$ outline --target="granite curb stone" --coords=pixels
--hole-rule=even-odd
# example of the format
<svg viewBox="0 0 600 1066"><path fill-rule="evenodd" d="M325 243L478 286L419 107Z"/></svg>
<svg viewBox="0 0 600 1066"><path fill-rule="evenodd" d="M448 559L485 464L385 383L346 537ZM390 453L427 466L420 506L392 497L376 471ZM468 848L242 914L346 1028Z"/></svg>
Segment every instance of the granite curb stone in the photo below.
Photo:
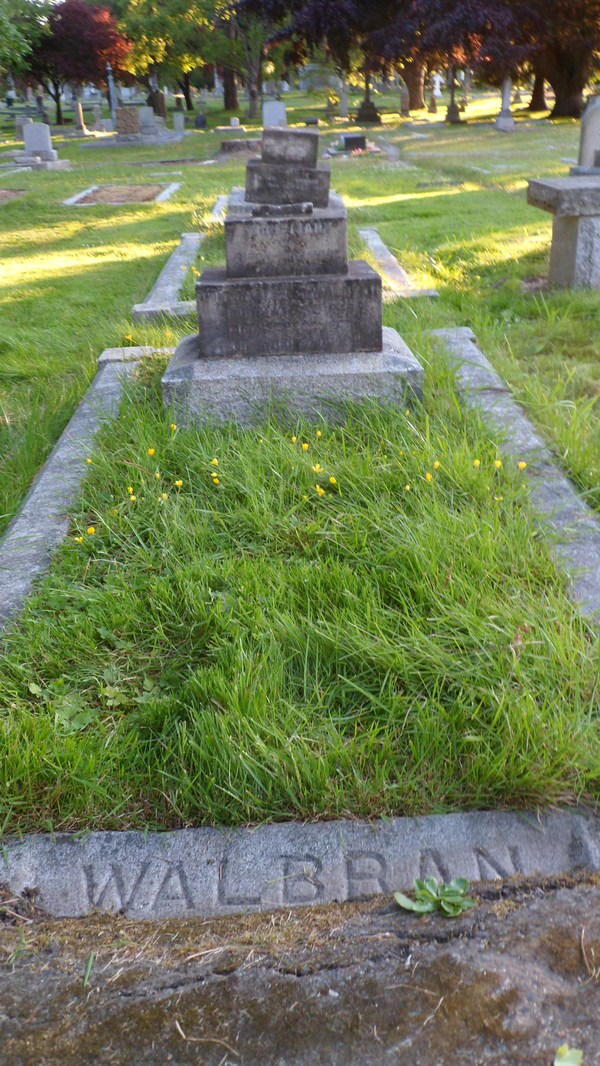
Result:
<svg viewBox="0 0 600 1066"><path fill-rule="evenodd" d="M458 385L467 405L481 411L496 429L503 433L502 452L527 462L526 475L530 482L530 496L532 508L558 537L551 550L555 560L568 574L570 595L584 615L598 616L600 609L600 521L582 499L571 481L556 463L546 443L512 395L510 389L475 343L475 335L469 327L430 330L432 336L442 343L456 372Z"/></svg>
<svg viewBox="0 0 600 1066"><path fill-rule="evenodd" d="M234 829L194 828L162 833L94 831L84 836L66 834L34 835L5 843L2 879L14 893L35 892L37 904L56 917L80 917L95 911L120 912L131 918L158 918L214 915L344 901L410 888L415 877L432 875L445 882L458 875L472 880L562 874L582 869L600 869L600 822L580 809L545 812L472 812L366 822L344 820L309 824L293 822Z"/></svg>
<svg viewBox="0 0 600 1066"><path fill-rule="evenodd" d="M394 296L409 298L422 296L439 297L439 292L435 289L420 289L412 286L410 279L397 259L389 250L381 238L376 227L359 227L358 232L362 239L367 243L374 255L377 265L384 274L384 284L386 288L390 289Z"/></svg>

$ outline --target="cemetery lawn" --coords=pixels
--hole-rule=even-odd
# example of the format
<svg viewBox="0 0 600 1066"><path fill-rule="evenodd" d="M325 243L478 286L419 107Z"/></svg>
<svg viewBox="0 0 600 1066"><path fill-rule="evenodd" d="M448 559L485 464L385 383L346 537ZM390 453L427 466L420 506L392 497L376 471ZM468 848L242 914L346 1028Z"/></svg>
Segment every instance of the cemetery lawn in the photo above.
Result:
<svg viewBox="0 0 600 1066"><path fill-rule="evenodd" d="M373 224L418 285L438 288L440 299L386 301L383 322L396 327L426 365L426 402L413 410L357 409L343 429L275 420L255 431L173 429L159 402L157 365L150 365L90 457L89 475L68 541L0 648L0 831L242 823L296 817L365 816L573 801L599 795L598 635L571 605L550 559L548 539L529 517L523 476L511 462L496 468L501 442L461 408L427 335L428 328L467 325L539 425L592 506L600 507L600 364L600 294L522 290L522 282L547 274L551 218L525 203L527 177L564 174L577 151L579 125L519 115L515 134L500 134L490 125L500 97L490 92L475 99L466 127L448 128L422 113L409 123L390 118L370 136L401 154L332 159L332 183L347 199L351 256L369 258L356 227ZM193 318L133 324L130 306L143 300L182 233L204 225L216 196L243 182L244 157L160 165L160 159L211 159L222 136L209 131L165 147L120 149L72 142L58 152L75 163L73 172L1 174L2 187L26 190L0 206L0 229L5 269L0 280L0 530L5 526L85 390L105 346L169 345L196 328ZM184 181L168 203L66 208L61 201L92 184ZM210 225L195 269L224 260L222 232ZM347 123L322 125L324 148ZM289 99L299 119L309 101ZM182 281L182 295L192 293L192 271Z"/></svg>
<svg viewBox="0 0 600 1066"><path fill-rule="evenodd" d="M251 823L271 819L409 814L465 808L533 806L599 794L598 636L571 605L549 559L548 542L529 516L524 476L517 463L500 461L497 444L473 414L462 412L441 363L430 363L424 406L354 408L342 425L273 418L258 428L177 428L162 407L159 383L162 363L144 365L118 416L100 435L70 534L16 624L2 639L0 682L0 822L5 831Z"/></svg>

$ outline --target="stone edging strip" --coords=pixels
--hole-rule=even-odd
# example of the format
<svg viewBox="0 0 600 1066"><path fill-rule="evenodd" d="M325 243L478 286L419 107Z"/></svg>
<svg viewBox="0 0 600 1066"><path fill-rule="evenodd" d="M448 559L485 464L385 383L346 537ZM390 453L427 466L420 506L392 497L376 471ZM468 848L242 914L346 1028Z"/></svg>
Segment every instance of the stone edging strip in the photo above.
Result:
<svg viewBox="0 0 600 1066"><path fill-rule="evenodd" d="M132 306L132 317L133 321L147 321L166 315L177 317L195 313L196 305L194 300L183 301L178 299L182 278L182 268L187 268L194 262L204 233L182 233L180 243L168 259L152 289L143 302ZM227 194L218 197L211 211L211 220L219 222L223 221L229 199Z"/></svg>
<svg viewBox="0 0 600 1066"><path fill-rule="evenodd" d="M375 258L377 266L384 275L384 286L390 290L391 294L395 297L411 298L424 296L433 297L439 297L439 292L435 289L422 289L416 288L412 285L408 276L396 258L389 250L381 238L376 227L359 227L358 232L361 237L369 246Z"/></svg>
<svg viewBox="0 0 600 1066"><path fill-rule="evenodd" d="M93 185L66 199L62 203L66 206L79 206L83 207L94 206L124 206L117 204L82 204L81 201L88 195L103 187L99 185ZM181 186L183 182L172 182L167 186L151 201L144 201L155 203L167 201Z"/></svg>
<svg viewBox="0 0 600 1066"><path fill-rule="evenodd" d="M475 812L371 822L335 821L311 824L295 822L237 829L196 828L162 833L132 831L30 836L4 844L2 879L13 893L36 892L36 903L57 917L84 916L94 910L120 912L134 919L226 914L232 912L342 901L411 887L414 878L431 874L446 882L457 875L476 880L523 875L554 875L600 867L600 820L579 809L547 812Z"/></svg>
<svg viewBox="0 0 600 1066"><path fill-rule="evenodd" d="M443 344L455 372L459 389L467 405L482 412L490 423L503 433L502 452L527 462L526 473L530 480L529 490L532 508L560 538L552 549L553 558L569 575L569 594L584 615L597 615L600 611L600 521L580 496L572 482L555 462L546 444L520 406L513 398L511 391L475 343L475 335L469 327L432 330L429 335Z"/></svg>
<svg viewBox="0 0 600 1066"><path fill-rule="evenodd" d="M91 448L94 435L103 421L115 411L122 395L123 377L128 375L122 360L111 362L101 357L99 371L47 460L36 476L17 514L13 517L0 541L0 630L23 604L35 579L47 570L51 555L67 534L70 520L67 513L77 498L86 472L86 451Z"/></svg>

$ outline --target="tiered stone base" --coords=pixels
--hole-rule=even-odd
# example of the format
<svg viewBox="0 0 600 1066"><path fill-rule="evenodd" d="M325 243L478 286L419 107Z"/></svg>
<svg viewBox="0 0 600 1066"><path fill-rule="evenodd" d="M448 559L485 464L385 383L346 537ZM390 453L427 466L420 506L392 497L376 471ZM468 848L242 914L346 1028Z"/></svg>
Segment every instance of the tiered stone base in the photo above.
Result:
<svg viewBox="0 0 600 1066"><path fill-rule="evenodd" d="M318 414L338 420L344 417L344 401L363 401L366 397L394 403L421 397L423 388L423 368L395 330L383 327L383 351L317 355L260 356L249 358L201 358L198 334L182 338L162 379L163 400L167 408L174 404L177 422L221 422L235 421L243 425L256 424L276 405L310 416Z"/></svg>

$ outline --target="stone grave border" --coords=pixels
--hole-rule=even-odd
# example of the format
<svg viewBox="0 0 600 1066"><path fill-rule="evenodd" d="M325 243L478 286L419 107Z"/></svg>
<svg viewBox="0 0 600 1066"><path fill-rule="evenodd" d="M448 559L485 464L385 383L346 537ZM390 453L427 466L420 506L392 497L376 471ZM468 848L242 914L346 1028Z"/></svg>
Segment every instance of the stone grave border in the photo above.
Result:
<svg viewBox="0 0 600 1066"><path fill-rule="evenodd" d="M412 285L408 276L396 258L389 250L381 238L377 227L358 227L358 233L371 249L377 265L383 274L384 288L388 289L393 298L400 297L404 298L423 297L439 297L439 292L433 288L417 288Z"/></svg>
<svg viewBox="0 0 600 1066"><path fill-rule="evenodd" d="M183 301L179 299L183 267L188 268L195 260L198 249L204 237L203 233L183 233L179 244L168 260L151 290L143 302L132 306L132 317L134 321L147 321L166 315L177 317L193 314L197 308L194 300ZM211 219L218 222L223 220L229 200L229 195L221 195L217 199L211 211Z"/></svg>
<svg viewBox="0 0 600 1066"><path fill-rule="evenodd" d="M173 182L168 185L155 197L150 201L132 201L121 204L102 203L98 204L84 204L80 202L87 195L103 187L108 187L115 183L106 183L106 185L93 185L74 195L62 201L62 205L69 206L89 207L94 206L110 206L114 207L123 206L134 204L155 203L164 202L170 199L173 195L183 184L183 182Z"/></svg>
<svg viewBox="0 0 600 1066"><path fill-rule="evenodd" d="M410 886L413 877L432 874L444 880L461 875L473 880L535 874L556 875L580 869L600 869L600 818L582 808L542 812L474 812L372 821L335 821L312 824L293 822L234 829L197 828L161 833L140 831L40 834L5 841L3 879L15 893L36 888L40 905L56 916L83 916L94 910L124 911L128 917L153 918L217 914L355 899ZM173 349L107 348L99 358L99 372L0 542L0 625L22 606L34 579L45 572L52 552L68 533L68 511L77 498L96 430L117 408L130 365L155 352L172 353ZM466 403L482 412L505 435L501 450L516 457L527 456L533 506L562 537L553 549L558 562L568 566L594 566L590 574L571 579L571 593L586 615L600 607L600 524L555 463L540 436L480 349L470 328L431 330L433 342L444 346Z"/></svg>

